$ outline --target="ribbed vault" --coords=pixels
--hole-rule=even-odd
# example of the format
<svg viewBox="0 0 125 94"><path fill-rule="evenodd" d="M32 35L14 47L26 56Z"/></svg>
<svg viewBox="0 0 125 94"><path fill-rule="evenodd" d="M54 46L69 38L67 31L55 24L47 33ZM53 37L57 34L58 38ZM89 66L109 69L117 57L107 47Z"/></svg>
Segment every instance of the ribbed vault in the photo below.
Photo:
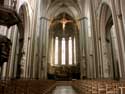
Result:
<svg viewBox="0 0 125 94"><path fill-rule="evenodd" d="M48 5L47 10L49 18L50 17L55 17L64 12L75 18L79 18L79 17L81 13L80 11L81 11L79 4L79 0L62 0L64 1L60 0L51 0L51 1Z"/></svg>

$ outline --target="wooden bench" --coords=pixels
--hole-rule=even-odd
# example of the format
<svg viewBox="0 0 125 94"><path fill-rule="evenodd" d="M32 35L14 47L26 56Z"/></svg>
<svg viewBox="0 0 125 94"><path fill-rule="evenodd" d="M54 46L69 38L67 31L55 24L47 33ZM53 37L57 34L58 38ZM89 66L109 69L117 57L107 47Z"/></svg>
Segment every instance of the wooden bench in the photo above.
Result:
<svg viewBox="0 0 125 94"><path fill-rule="evenodd" d="M0 81L0 94L48 94L54 87L55 89L55 85L56 81L50 80L7 80L5 81Z"/></svg>
<svg viewBox="0 0 125 94"><path fill-rule="evenodd" d="M80 92L84 94L125 94L125 83L123 82L121 83L120 81L110 80L74 80L76 81L72 81L72 86L78 89L79 89Z"/></svg>

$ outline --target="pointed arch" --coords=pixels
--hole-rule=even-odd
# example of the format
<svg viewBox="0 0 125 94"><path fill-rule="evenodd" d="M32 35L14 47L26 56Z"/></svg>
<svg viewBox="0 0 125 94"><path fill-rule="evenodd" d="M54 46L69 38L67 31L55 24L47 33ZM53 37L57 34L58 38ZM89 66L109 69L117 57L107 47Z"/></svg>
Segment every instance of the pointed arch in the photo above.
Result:
<svg viewBox="0 0 125 94"><path fill-rule="evenodd" d="M99 33L98 31L99 37L99 45L100 53L99 51L100 55L100 67L101 65L100 69L101 70L100 74L101 72L101 78L106 78L119 79L120 77L120 65L119 56L118 45L114 45L114 42L118 44L118 40L117 38L119 37L115 34L119 32L114 29L116 28L114 24L115 24L114 17L111 5L105 1L105 2L102 3L99 10ZM113 39L112 32L115 36L116 35L115 40Z"/></svg>
<svg viewBox="0 0 125 94"><path fill-rule="evenodd" d="M21 19L21 23L18 24L19 32L19 38L18 36L19 42L18 40L19 44L19 46L18 50L19 48L18 52L19 50L18 54L19 52L18 59L17 64L18 62L17 67L17 78L21 78L19 77L25 78L26 74L27 64L26 58L28 53L27 51L28 47L27 49L28 45L26 44L28 44L28 40L30 33L30 16L29 12L28 5L29 4L25 3L21 5L19 9L19 14Z"/></svg>

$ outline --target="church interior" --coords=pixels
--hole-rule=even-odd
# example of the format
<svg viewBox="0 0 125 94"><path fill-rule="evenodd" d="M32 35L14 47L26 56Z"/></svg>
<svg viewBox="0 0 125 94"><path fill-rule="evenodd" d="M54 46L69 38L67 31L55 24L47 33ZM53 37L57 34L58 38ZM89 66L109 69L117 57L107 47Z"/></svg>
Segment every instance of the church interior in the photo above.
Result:
<svg viewBox="0 0 125 94"><path fill-rule="evenodd" d="M0 0L0 94L65 94L125 94L125 6L125 0Z"/></svg>

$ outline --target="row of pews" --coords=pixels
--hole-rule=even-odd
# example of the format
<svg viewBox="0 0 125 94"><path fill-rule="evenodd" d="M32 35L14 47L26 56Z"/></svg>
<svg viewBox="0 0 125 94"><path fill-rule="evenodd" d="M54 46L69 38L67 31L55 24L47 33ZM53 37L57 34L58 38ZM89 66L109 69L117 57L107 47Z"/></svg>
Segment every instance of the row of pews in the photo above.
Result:
<svg viewBox="0 0 125 94"><path fill-rule="evenodd" d="M1 80L0 83L0 94L49 94L51 91L52 90L55 88L56 81L50 80Z"/></svg>
<svg viewBox="0 0 125 94"><path fill-rule="evenodd" d="M125 83L123 80L122 82L113 80L75 80L73 81L72 82L72 86L77 90L81 93L79 94L125 94Z"/></svg>

